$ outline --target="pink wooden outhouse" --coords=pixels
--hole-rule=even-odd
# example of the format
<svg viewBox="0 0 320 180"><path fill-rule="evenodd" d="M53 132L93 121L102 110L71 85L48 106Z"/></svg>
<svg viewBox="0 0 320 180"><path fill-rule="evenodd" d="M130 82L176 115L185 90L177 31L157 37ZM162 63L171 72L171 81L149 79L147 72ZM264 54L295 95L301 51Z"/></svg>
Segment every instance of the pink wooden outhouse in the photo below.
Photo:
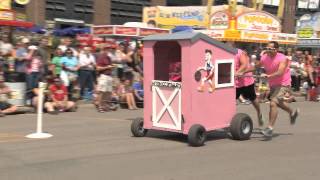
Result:
<svg viewBox="0 0 320 180"><path fill-rule="evenodd" d="M149 36L143 39L144 43L144 116L143 120L137 120L132 123L131 129L134 136L144 136L147 130L158 130L182 133L188 135L189 144L193 146L202 146L206 137L206 132L231 126L233 120L239 135L237 139L248 139L248 134L250 138L252 127L252 120L247 116L238 118L241 114L236 116L236 105L234 77L234 58L237 50L221 42L215 40L206 35L199 33L184 32L171 34Z"/></svg>

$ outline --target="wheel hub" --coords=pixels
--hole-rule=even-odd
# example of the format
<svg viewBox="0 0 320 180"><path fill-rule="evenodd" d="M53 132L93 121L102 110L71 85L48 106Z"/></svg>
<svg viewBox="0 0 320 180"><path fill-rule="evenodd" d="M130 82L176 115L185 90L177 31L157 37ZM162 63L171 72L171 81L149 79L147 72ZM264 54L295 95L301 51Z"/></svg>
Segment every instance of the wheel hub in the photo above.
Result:
<svg viewBox="0 0 320 180"><path fill-rule="evenodd" d="M248 121L244 121L242 124L241 129L243 133L244 134L248 134L250 132L251 126L249 122Z"/></svg>

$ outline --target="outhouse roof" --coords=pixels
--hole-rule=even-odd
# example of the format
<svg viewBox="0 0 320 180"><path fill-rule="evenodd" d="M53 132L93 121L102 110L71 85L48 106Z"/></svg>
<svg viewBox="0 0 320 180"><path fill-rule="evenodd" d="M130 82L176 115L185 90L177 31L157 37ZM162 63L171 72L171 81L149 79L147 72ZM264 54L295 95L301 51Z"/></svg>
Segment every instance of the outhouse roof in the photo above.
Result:
<svg viewBox="0 0 320 180"><path fill-rule="evenodd" d="M193 32L178 32L180 33L165 34L151 35L146 37L141 40L146 41L163 41L182 40L189 40L193 43L199 40L200 39L219 48L223 49L228 52L233 54L237 54L237 49L233 48L226 44L216 40L202 33L198 32L197 33Z"/></svg>

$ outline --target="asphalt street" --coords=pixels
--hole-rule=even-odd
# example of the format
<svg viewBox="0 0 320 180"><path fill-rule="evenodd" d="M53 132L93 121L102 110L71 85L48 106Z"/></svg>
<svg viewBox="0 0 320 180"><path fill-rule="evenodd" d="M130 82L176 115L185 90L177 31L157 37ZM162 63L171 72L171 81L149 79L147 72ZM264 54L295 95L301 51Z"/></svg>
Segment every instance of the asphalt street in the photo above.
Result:
<svg viewBox="0 0 320 180"><path fill-rule="evenodd" d="M140 138L133 138L130 131L131 120L142 116L142 110L133 111L121 110L110 113L97 113L91 105L82 105L77 113L67 113L56 115L44 114L44 130L54 135L51 139L37 140L24 138L24 136L35 131L36 125L36 114L25 114L8 116L0 119L0 180L110 180L176 180L180 179L229 180L316 180L320 178L320 172L319 168L320 162L320 103L306 102L291 103L292 107L300 107L301 114L295 126L290 125L288 115L281 110L272 141L265 139L256 130L249 141L236 141L231 139L226 131L211 132L205 146L196 148L188 146L186 137L175 133L150 131L146 137ZM256 116L252 106L246 105L238 105L238 111L248 113L257 125ZM268 104L263 104L264 117L268 115Z"/></svg>

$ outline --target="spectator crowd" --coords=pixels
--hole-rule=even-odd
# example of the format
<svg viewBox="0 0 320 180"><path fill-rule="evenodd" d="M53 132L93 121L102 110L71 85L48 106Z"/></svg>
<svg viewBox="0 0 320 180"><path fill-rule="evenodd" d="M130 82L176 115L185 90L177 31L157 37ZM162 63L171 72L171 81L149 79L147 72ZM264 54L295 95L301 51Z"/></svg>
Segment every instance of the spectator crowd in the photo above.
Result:
<svg viewBox="0 0 320 180"><path fill-rule="evenodd" d="M104 112L117 110L120 107L132 110L143 107L143 97L144 99L143 86L142 45L136 41L125 41L117 42L96 48L75 46L72 38L63 38L57 48L53 49L49 46L50 37L44 37L36 42L31 42L29 38L23 37L18 40L15 44L12 44L8 36L2 35L0 41L0 116L16 111L17 107L8 103L7 100L10 95L10 88L3 82L26 82L25 104L29 106L36 107L38 102L38 82L47 82L47 88L44 100L44 107L47 112L51 114L55 114L66 111L76 111L78 100L93 102L98 112Z"/></svg>
<svg viewBox="0 0 320 180"><path fill-rule="evenodd" d="M5 82L26 82L25 104L32 107L36 108L38 103L38 82L47 82L47 88L44 100L44 107L47 112L51 114L55 114L66 111L76 111L79 100L92 102L95 106L98 112L116 111L119 107L133 110L143 107L143 100L144 96L143 87L143 61L142 44L137 41L118 41L95 48L76 46L73 38L63 38L55 48L50 47L50 37L44 36L37 41L33 41L27 37L22 37L12 43L7 35L4 34L0 36L0 117L17 111L17 107L7 102L12 92ZM293 91L297 94L304 93L308 100L319 101L318 95L320 79L319 56L312 56L309 51L287 49L286 54L290 64ZM268 102L268 95L270 90L266 80L257 78L256 87L256 91L261 102ZM175 81L181 81L181 64L176 64L171 68L170 80ZM260 60L262 50L255 48L248 53L252 64ZM287 94L288 101L294 101L294 96L291 94ZM250 102L240 97L240 102L245 104ZM264 72L262 68L256 72L258 75Z"/></svg>

